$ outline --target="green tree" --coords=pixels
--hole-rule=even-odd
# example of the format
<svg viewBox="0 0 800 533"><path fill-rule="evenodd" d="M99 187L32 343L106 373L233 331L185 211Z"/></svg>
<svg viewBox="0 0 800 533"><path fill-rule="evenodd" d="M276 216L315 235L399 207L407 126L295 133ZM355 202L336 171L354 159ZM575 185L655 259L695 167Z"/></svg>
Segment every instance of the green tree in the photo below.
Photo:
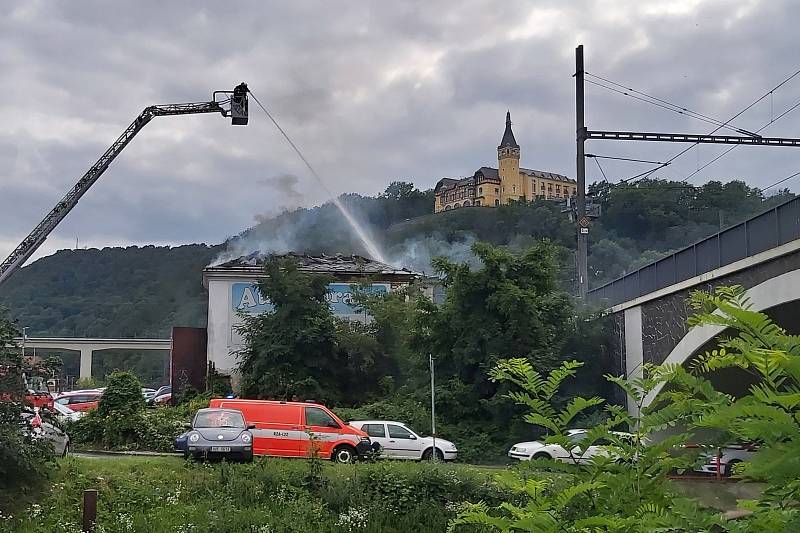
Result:
<svg viewBox="0 0 800 533"><path fill-rule="evenodd" d="M426 299L419 299L411 343L414 351L422 356L417 380L427 378L427 354L432 354L436 362L438 411L443 418L471 425L481 424L486 432L503 442L524 431L524 426L512 423L518 410L506 400L497 395L498 385L489 380L488 372L500 359L512 354L527 359L538 369L546 371L558 365L562 346L574 329L571 299L557 286L553 244L542 241L518 255L484 243L474 244L473 251L480 262L480 267L473 269L466 263L458 264L439 258L434 263L447 289L446 300L439 306Z"/></svg>
<svg viewBox="0 0 800 533"><path fill-rule="evenodd" d="M21 354L14 340L20 333L6 311L0 307L0 488L16 487L20 485L37 481L45 474L53 460L52 448L44 439L32 439L29 433L21 431L21 419L23 400L23 383L22 374L25 369Z"/></svg>
<svg viewBox="0 0 800 533"><path fill-rule="evenodd" d="M295 395L305 398L330 401L339 401L339 389L336 379L342 368L336 341L336 321L325 299L329 277L302 272L294 260L271 257L264 263L263 276L258 283L261 294L272 302L274 310L246 318L241 328L245 345L240 351L238 368L241 375L241 390L243 395L261 398L290 398Z"/></svg>
<svg viewBox="0 0 800 533"><path fill-rule="evenodd" d="M142 393L142 385L138 378L130 372L115 371L108 375L105 389L98 403L96 414L101 417L127 417L142 411L145 407L145 402Z"/></svg>
<svg viewBox="0 0 800 533"><path fill-rule="evenodd" d="M557 287L556 278L557 267L554 257L554 246L543 240L518 255L484 243L474 244L473 251L482 265L474 270L466 263L457 264L441 258L435 259L434 264L447 290L446 300L441 307L420 300L422 309L417 322L417 342L422 351L434 354L437 360L437 367L443 376L453 376L489 395L494 390L485 374L498 360L510 353L529 359L539 368L546 370L557 366L559 350L572 327L572 304L568 295Z"/></svg>

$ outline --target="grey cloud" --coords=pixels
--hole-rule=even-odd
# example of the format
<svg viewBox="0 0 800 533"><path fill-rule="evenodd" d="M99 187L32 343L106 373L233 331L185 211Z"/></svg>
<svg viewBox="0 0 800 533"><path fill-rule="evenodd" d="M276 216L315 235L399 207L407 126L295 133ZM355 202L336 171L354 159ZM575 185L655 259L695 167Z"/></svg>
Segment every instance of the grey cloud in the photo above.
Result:
<svg viewBox="0 0 800 533"><path fill-rule="evenodd" d="M795 29L800 17L789 0L738 2L707 0L693 4L677 1L508 1L335 3L241 2L229 5L207 2L18 2L8 4L0 24L0 54L3 130L0 134L0 243L20 240L147 104L206 100L212 91L247 81L325 178L333 192L377 193L398 176L431 187L439 177L468 175L481 165L494 163L505 111L510 107L525 166L574 175L574 137L573 48L580 41L586 45L587 70L719 118L727 118L797 67ZM156 118L131 144L55 233L53 240L75 238L102 244L220 241L252 224L256 214L280 212L289 194L291 204L311 206L327 200L292 151L254 104L249 127L232 129L221 117ZM710 127L589 85L587 89L587 120L591 127L707 132ZM798 169L794 150L742 147L691 179L695 184L710 179L742 178L764 186ZM800 78L736 121L753 129L784 109L800 99ZM590 143L590 152L662 160L677 152L683 145ZM700 147L659 173L680 180L725 148ZM766 130L768 134L793 136L800 125L800 109ZM603 166L610 179L625 178L644 169L611 161ZM266 177L297 176L297 182L258 183ZM600 178L597 167L589 167L589 178Z"/></svg>

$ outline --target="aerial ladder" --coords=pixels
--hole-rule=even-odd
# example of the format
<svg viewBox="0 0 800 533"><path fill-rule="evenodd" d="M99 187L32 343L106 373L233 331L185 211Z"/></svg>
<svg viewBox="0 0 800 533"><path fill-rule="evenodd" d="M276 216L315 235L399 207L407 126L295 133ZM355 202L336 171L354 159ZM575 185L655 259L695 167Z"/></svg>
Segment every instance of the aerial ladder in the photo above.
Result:
<svg viewBox="0 0 800 533"><path fill-rule="evenodd" d="M0 265L0 285L28 260L56 227L76 205L81 198L106 170L111 163L123 150L143 127L155 117L209 113L221 113L223 117L231 117L233 125L246 125L248 121L248 89L246 83L242 83L230 91L215 91L212 96L212 101L206 102L156 105L145 108L120 136L31 232L11 253Z"/></svg>

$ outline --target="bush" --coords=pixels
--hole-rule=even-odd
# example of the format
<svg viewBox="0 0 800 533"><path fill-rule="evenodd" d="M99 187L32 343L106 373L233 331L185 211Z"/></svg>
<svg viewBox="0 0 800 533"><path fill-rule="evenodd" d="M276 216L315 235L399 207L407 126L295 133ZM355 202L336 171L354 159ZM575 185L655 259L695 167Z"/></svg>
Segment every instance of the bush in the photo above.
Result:
<svg viewBox="0 0 800 533"><path fill-rule="evenodd" d="M184 431L184 424L190 421L191 417L197 410L208 406L210 395L204 394L196 396L187 402L174 407L167 406L150 409L136 409L131 413L120 416L127 409L131 409L130 405L119 405L106 417L100 415L99 408L69 425L68 430L73 443L78 447L120 450L142 450L164 452L173 451L174 438Z"/></svg>
<svg viewBox="0 0 800 533"><path fill-rule="evenodd" d="M97 447L107 449L164 451L172 451L174 438L183 431L183 424L189 419L189 409L194 403L190 402L179 408L169 407L154 409L146 409L138 379L130 372L113 372L108 379L108 385L99 403L98 408L77 421L70 424L68 430L75 445L85 447ZM203 402L207 405L207 400L197 396L198 402Z"/></svg>
<svg viewBox="0 0 800 533"><path fill-rule="evenodd" d="M91 389L96 388L100 385L98 381L91 377L83 377L78 380L76 384L76 389Z"/></svg>
<svg viewBox="0 0 800 533"><path fill-rule="evenodd" d="M392 420L405 423L417 432L426 433L430 431L431 425L430 411L427 406L409 397L396 396L390 399L367 404L354 408L334 408L335 413L345 422L356 420Z"/></svg>
<svg viewBox="0 0 800 533"><path fill-rule="evenodd" d="M29 435L22 431L20 409L19 404L8 402L0 402L0 488L5 489L15 487L27 482L42 478L50 469L54 460L54 455L49 443L43 439L31 439Z"/></svg>
<svg viewBox="0 0 800 533"><path fill-rule="evenodd" d="M132 415L144 409L146 405L142 393L142 385L138 378L131 372L127 372L115 371L108 376L106 389L100 399L96 412L98 416L106 417L114 413L118 415Z"/></svg>
<svg viewBox="0 0 800 533"><path fill-rule="evenodd" d="M491 482L491 474L469 466L395 463L340 465L323 462L321 475L324 482L313 487L301 485L309 470L308 462L265 458L250 464L201 464L181 461L176 458L123 458L110 462L76 458L64 463L56 483L58 490L49 491L35 509L32 505L27 512L14 512L16 519L4 523L0 517L0 528L23 532L79 530L81 491L86 488L97 488L99 492L97 532L110 533L137 531L191 531L195 533L304 532L443 532L463 501L483 501L495 505L509 496Z"/></svg>

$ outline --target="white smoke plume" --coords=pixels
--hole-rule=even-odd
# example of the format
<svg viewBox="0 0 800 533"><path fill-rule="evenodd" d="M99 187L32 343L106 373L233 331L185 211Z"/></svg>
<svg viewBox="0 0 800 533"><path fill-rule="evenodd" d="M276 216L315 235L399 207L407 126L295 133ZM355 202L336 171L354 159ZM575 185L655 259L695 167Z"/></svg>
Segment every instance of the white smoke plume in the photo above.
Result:
<svg viewBox="0 0 800 533"><path fill-rule="evenodd" d="M443 257L451 261L461 263L465 262L474 267L479 263L471 250L472 245L476 242L476 238L470 234L465 235L463 239L453 242L448 241L441 234L431 234L412 239L408 239L393 247L389 250L390 264L395 266L402 267L432 275L433 271L431 260L435 257Z"/></svg>

